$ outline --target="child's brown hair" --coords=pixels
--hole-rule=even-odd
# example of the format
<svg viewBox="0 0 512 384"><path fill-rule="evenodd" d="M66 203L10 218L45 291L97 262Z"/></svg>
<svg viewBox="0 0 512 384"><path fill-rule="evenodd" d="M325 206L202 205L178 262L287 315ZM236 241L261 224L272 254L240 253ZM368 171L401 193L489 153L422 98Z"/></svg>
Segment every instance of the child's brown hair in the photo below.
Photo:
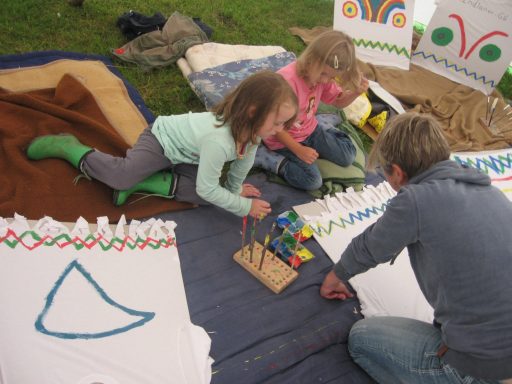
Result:
<svg viewBox="0 0 512 384"><path fill-rule="evenodd" d="M295 115L285 123L285 129L289 129L293 124L296 118L298 107L298 103L296 95L294 91L282 76L274 72L265 70L254 74L244 80L229 94L224 99L224 100L214 107L212 111L220 122L219 126L226 124L230 125L232 133L235 143L244 144L250 141L255 145L257 138L257 131L264 123L267 117L270 113L279 109L282 104L289 103L295 108Z"/></svg>
<svg viewBox="0 0 512 384"><path fill-rule="evenodd" d="M352 38L341 31L334 30L325 32L316 37L306 48L302 53L297 60L297 74L302 77L307 77L311 68L321 68L324 64L338 71L343 85L348 85L354 87L358 86L361 78L361 74L357 67L357 62L355 52L355 47Z"/></svg>
<svg viewBox="0 0 512 384"><path fill-rule="evenodd" d="M372 170L379 166L383 168L385 172L390 173L392 164L398 165L407 175L409 179L425 171L438 162L449 159L450 153L450 148L437 121L431 116L414 112L409 112L392 117L380 133L371 150L368 161L368 168Z"/></svg>

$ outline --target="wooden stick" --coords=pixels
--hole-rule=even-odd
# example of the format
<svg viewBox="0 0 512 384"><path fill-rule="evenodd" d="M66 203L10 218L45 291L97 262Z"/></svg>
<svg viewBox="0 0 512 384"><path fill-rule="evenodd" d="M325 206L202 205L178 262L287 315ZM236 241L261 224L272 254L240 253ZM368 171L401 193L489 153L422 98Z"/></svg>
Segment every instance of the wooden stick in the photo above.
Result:
<svg viewBox="0 0 512 384"><path fill-rule="evenodd" d="M275 249L271 260L275 260L274 259L277 253L279 248L281 245L284 238L285 234L288 230L288 227L285 227L277 245Z"/></svg>
<svg viewBox="0 0 512 384"><path fill-rule="evenodd" d="M276 226L277 222L275 221L274 221L269 232L267 234L265 238L264 244L260 259L259 268L257 269L261 270L263 265L264 258L270 241L270 237L274 230Z"/></svg>
<svg viewBox="0 0 512 384"><path fill-rule="evenodd" d="M486 114L485 120L487 123L488 119L489 108L490 102L490 96L487 96L487 99Z"/></svg>
<svg viewBox="0 0 512 384"><path fill-rule="evenodd" d="M249 260L251 264L253 260L253 258L254 245L255 239L256 225L257 219L255 218L253 218L253 224L251 230L251 235L250 252L250 256Z"/></svg>
<svg viewBox="0 0 512 384"><path fill-rule="evenodd" d="M487 125L490 127L491 123L496 107L498 99L499 98L495 98L492 104L491 109L489 120Z"/></svg>
<svg viewBox="0 0 512 384"><path fill-rule="evenodd" d="M299 230L299 233L295 248L294 253L293 260L292 258L291 266L292 270L294 269L294 265L296 261L297 257L298 249L300 245L301 236L301 232Z"/></svg>
<svg viewBox="0 0 512 384"><path fill-rule="evenodd" d="M243 218L242 235L242 240L241 255L243 258L244 254L245 238L246 234L247 222L247 216L244 216Z"/></svg>

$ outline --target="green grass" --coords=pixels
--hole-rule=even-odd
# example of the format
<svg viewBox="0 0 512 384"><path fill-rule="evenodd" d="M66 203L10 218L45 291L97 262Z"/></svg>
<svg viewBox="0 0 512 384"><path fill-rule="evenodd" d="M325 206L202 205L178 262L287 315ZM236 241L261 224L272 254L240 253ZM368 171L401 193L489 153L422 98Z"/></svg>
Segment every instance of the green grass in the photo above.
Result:
<svg viewBox="0 0 512 384"><path fill-rule="evenodd" d="M288 28L294 26L309 28L320 25L327 26L332 25L334 0L303 0L299 1L267 0L254 1L234 0L85 0L83 7L72 7L64 0L3 0L0 15L0 54L11 54L47 50L60 50L109 56L127 79L138 89L150 110L156 115L180 113L203 110L203 106L190 88L176 65L145 72L135 65L115 59L111 54L112 49L122 46L126 41L115 24L118 17L131 9L149 16L158 11L168 17L175 11L191 17L199 17L214 30L212 41L230 44L277 45L299 54L305 47L299 38L290 34ZM499 88L506 97L512 98L512 72L501 81Z"/></svg>
<svg viewBox="0 0 512 384"><path fill-rule="evenodd" d="M188 85L181 72L175 64L159 69L144 71L135 65L120 60L111 55L112 50L125 44L126 40L115 24L118 17L129 9L148 15L159 12L168 17L175 11L191 17L200 17L202 21L214 29L212 41L230 44L279 45L288 50L300 53L304 48L302 41L289 33L288 28L294 26L309 28L319 25L331 26L334 2L330 0L304 0L297 2L274 0L249 1L243 0L189 0L185 1L161 0L86 0L81 8L70 6L66 0L47 0L43 2L34 0L3 0L0 16L0 54L12 54L46 50L59 50L102 55L110 57L122 73L140 92L148 107L155 115L181 113L205 109Z"/></svg>

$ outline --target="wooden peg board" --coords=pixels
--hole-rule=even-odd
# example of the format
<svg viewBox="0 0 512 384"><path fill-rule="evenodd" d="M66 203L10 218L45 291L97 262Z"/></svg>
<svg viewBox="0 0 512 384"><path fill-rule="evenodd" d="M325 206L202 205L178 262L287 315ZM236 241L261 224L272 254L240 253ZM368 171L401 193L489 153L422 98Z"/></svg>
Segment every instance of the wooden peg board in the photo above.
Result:
<svg viewBox="0 0 512 384"><path fill-rule="evenodd" d="M279 293L282 291L298 277L298 272L294 270L277 256L272 260L273 253L267 250L264 258L264 262L261 270L259 270L260 258L264 247L256 241L254 247L252 263L250 261L250 246L248 245L243 248L243 255L241 250L235 253L233 257L235 261L275 293Z"/></svg>

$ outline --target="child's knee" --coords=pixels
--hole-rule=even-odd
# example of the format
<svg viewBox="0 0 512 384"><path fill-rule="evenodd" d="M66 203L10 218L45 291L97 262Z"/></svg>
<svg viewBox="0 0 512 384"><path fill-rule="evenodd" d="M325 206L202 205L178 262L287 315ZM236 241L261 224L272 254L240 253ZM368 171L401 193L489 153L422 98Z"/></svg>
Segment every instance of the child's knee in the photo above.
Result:
<svg viewBox="0 0 512 384"><path fill-rule="evenodd" d="M348 135L347 135L342 132L338 132L344 135L336 138L339 140L340 153L341 151L340 161L339 165L346 167L350 165L354 162L356 155L356 148L351 140Z"/></svg>
<svg viewBox="0 0 512 384"><path fill-rule="evenodd" d="M323 182L321 175L317 174L319 175L309 175L309 177L305 179L304 183L304 187L303 189L307 191L311 191L319 189L322 186Z"/></svg>

